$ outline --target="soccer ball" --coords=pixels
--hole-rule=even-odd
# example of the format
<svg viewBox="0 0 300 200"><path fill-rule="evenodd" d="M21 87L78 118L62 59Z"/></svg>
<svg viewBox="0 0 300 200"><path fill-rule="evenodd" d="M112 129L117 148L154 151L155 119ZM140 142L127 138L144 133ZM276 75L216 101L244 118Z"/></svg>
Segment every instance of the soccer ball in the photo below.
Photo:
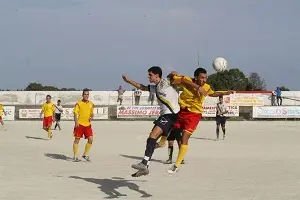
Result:
<svg viewBox="0 0 300 200"><path fill-rule="evenodd" d="M220 72L225 71L226 67L227 69L228 64L227 60L225 58L220 57L216 58L213 62L213 64L212 64L215 71Z"/></svg>

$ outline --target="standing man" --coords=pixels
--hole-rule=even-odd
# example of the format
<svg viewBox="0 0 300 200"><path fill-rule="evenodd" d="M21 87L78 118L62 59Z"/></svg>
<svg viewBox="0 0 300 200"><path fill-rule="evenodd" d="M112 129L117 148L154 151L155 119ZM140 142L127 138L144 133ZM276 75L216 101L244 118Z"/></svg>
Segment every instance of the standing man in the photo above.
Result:
<svg viewBox="0 0 300 200"><path fill-rule="evenodd" d="M281 91L279 87L277 87L277 89L275 91L276 93L277 105L280 106L282 105L282 102Z"/></svg>
<svg viewBox="0 0 300 200"><path fill-rule="evenodd" d="M135 101L135 105L139 105L140 101L140 99L142 92L140 89L135 89L134 93Z"/></svg>
<svg viewBox="0 0 300 200"><path fill-rule="evenodd" d="M225 106L224 104L223 97L224 96L219 96L219 102L217 103L216 112L216 133L217 137L216 140L219 140L219 133L220 129L219 131L220 124L222 129L223 135L223 141L225 138L225 128L226 120L226 116L223 115L229 112L228 111Z"/></svg>
<svg viewBox="0 0 300 200"><path fill-rule="evenodd" d="M54 122L54 115L55 107L53 103L51 101L51 97L52 96L48 95L46 97L46 102L42 105L42 109L40 115L40 119L44 114L43 123L43 128L48 134L48 139L51 139L52 137L52 132L51 130L52 122Z"/></svg>
<svg viewBox="0 0 300 200"><path fill-rule="evenodd" d="M79 161L78 156L78 147L80 139L84 136L86 140L88 140L86 144L84 153L82 156L86 161L90 161L88 154L91 148L93 141L93 133L91 125L91 121L93 117L94 108L94 104L90 101L89 100L89 89L84 89L82 95L83 98L75 104L74 111L74 120L75 124L74 131L74 137L75 137L73 145L74 161L77 162Z"/></svg>
<svg viewBox="0 0 300 200"><path fill-rule="evenodd" d="M122 105L123 99L123 95L125 92L125 90L121 87L123 86L119 86L118 90L117 88L118 95L117 102L120 102L120 105Z"/></svg>
<svg viewBox="0 0 300 200"><path fill-rule="evenodd" d="M2 114L6 115L6 113L4 109L2 104L0 104L0 122L2 126L2 130L5 131L6 131L6 129L4 125L3 119L2 118Z"/></svg>
<svg viewBox="0 0 300 200"><path fill-rule="evenodd" d="M59 99L57 102L57 105L55 105L56 109L55 107L55 120L56 122L54 130L56 130L57 126L59 129L60 130L61 130L60 123L61 118L61 114L63 111L63 106L62 108L61 102Z"/></svg>

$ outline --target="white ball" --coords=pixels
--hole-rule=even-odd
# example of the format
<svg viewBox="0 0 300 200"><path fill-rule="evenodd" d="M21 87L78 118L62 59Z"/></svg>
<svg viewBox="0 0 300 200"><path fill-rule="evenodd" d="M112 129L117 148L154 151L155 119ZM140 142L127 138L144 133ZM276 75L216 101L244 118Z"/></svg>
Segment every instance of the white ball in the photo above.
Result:
<svg viewBox="0 0 300 200"><path fill-rule="evenodd" d="M214 60L212 65L213 65L214 70L218 72L222 72L222 71L226 70L226 69L228 65L228 63L226 59L221 57L219 57Z"/></svg>

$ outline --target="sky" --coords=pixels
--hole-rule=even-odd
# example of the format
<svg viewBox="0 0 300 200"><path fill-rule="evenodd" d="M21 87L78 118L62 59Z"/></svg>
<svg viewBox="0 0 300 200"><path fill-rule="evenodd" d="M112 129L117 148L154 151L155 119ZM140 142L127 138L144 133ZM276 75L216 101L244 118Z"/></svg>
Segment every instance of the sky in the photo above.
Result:
<svg viewBox="0 0 300 200"><path fill-rule="evenodd" d="M300 64L298 60L300 56L300 0L184 0L64 0L0 0L0 89L19 89L24 88L31 82L37 82L46 85L81 89L88 88L95 90L115 90L119 85L123 85L126 89L132 89L120 78L123 72L133 80L147 84L147 69L154 65L161 66L165 74L175 70L182 74L192 76L197 66L198 58L202 67L206 68L209 74L213 73L212 62L215 58L220 56L226 58L230 68L238 68L247 75L251 72L257 72L264 78L267 84L267 89L273 90L278 86L285 86L292 90L300 90L299 78L300 72Z"/></svg>

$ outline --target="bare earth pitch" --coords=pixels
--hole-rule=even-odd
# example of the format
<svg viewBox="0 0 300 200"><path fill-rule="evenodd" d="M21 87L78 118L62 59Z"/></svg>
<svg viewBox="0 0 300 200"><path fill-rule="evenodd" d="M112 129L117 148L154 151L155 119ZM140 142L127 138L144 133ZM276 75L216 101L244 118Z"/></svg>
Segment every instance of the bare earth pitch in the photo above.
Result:
<svg viewBox="0 0 300 200"><path fill-rule="evenodd" d="M300 200L300 144L300 122L227 122L227 140L215 141L215 122L202 122L190 141L190 147L187 154L186 162L174 176L166 173L169 166L160 163L168 158L167 148L157 149L152 162L149 176L136 178L130 177L134 171L130 166L134 163L139 162L142 156L141 152L145 147L145 141L153 125L152 122L94 122L93 127L95 134L93 147L90 153L92 163L84 162L72 163L73 122L61 122L62 131L53 131L53 140L46 140L46 134L41 128L41 122L16 122L6 122L7 131L1 131L0 150L1 154L0 165L0 200L40 200L65 199L80 200L84 199L97 200L106 198L137 199L175 200L180 199L231 200L235 199L240 200ZM81 155L84 148L83 142L79 147ZM175 144L174 158L179 150Z"/></svg>

